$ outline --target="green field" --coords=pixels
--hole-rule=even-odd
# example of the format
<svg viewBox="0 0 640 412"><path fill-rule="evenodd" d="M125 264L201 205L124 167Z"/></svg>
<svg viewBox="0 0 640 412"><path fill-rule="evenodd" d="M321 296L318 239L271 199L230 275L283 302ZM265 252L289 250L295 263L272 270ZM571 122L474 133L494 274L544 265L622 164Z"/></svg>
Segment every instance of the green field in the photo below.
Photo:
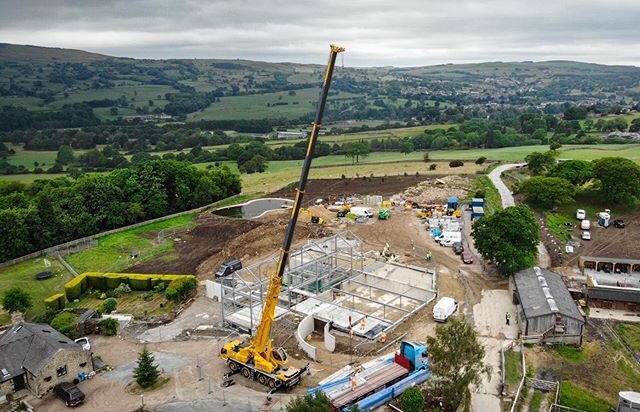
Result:
<svg viewBox="0 0 640 412"><path fill-rule="evenodd" d="M581 410L587 412L609 412L612 405L609 404L606 400L599 397L589 390L588 389L568 381L562 381L560 385L560 393L559 404L565 406Z"/></svg>
<svg viewBox="0 0 640 412"><path fill-rule="evenodd" d="M126 97L129 104L134 104L135 107L139 107L148 106L148 100L154 100L154 106L164 107L167 101L164 98L166 93L174 93L177 91L170 86L156 85L126 85L105 89L77 90L68 92L68 97L58 96L58 100L50 104L49 107L57 109L62 107L65 104L79 103L85 101L107 99L116 100L122 96Z"/></svg>
<svg viewBox="0 0 640 412"><path fill-rule="evenodd" d="M5 268L0 269L0 293L12 286L19 286L28 292L32 298L33 306L25 315L27 319L31 319L35 315L43 313L45 309L43 300L53 294L58 293L63 290L63 285L73 277L58 261L52 258L46 258L52 266L46 267L43 257L27 261ZM43 280L36 280L34 275L43 271L50 271L54 273L53 277ZM0 309L0 325L8 324L10 318L9 314Z"/></svg>
<svg viewBox="0 0 640 412"><path fill-rule="evenodd" d="M165 229L183 229L196 226L192 214L189 214L105 236L98 239L98 247L90 249L66 257L67 262L79 273L87 271L110 272L120 272L131 266L161 255L166 255L162 258L173 259L173 243L171 239L165 239L159 244L154 236L147 236L151 232L155 232ZM138 258L132 259L130 254L138 254Z"/></svg>
<svg viewBox="0 0 640 412"><path fill-rule="evenodd" d="M320 89L316 88L294 90L295 95L291 95L287 92L279 92L239 96L222 97L219 102L213 103L204 110L189 115L189 120L243 120L276 118L296 119L313 112L317 101ZM352 99L359 96L351 93L343 92L329 97L329 101Z"/></svg>

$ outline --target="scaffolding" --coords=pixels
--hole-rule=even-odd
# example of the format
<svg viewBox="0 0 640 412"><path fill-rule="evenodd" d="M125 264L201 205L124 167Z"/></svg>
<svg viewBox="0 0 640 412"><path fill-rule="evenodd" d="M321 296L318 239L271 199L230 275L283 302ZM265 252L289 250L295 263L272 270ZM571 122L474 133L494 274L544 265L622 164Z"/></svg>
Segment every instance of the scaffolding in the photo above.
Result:
<svg viewBox="0 0 640 412"><path fill-rule="evenodd" d="M324 239L311 241L291 254L285 273L276 311L277 319L291 312L302 315L312 315L317 319L332 323L334 328L347 332L353 330L357 335L369 339L375 339L384 331L389 331L435 299L435 273L413 266L378 261L375 252L362 253L363 241L350 232L346 231ZM264 295L268 289L270 278L277 265L277 256L273 255L267 259L245 268L217 281L222 286L220 295L223 324L250 334L259 326Z"/></svg>

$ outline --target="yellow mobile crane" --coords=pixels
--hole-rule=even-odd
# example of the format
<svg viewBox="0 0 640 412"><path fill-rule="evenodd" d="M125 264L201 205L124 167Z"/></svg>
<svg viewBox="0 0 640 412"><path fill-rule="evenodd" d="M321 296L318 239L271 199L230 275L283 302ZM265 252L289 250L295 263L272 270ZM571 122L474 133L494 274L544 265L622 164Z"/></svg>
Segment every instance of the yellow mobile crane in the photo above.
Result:
<svg viewBox="0 0 640 412"><path fill-rule="evenodd" d="M225 345L221 350L220 357L225 360L229 369L229 375L240 372L243 377L255 380L270 388L269 395L280 388L289 388L296 385L300 380L301 375L308 369L308 365L304 368L286 367L287 355L284 349L272 347L272 340L270 334L286 265L289 255L296 224L299 214L315 147L327 99L337 55L345 50L341 47L332 45L316 113L308 143L306 154L293 206L276 271L271 277L262 312L261 320L254 339L246 345L240 340L235 340Z"/></svg>

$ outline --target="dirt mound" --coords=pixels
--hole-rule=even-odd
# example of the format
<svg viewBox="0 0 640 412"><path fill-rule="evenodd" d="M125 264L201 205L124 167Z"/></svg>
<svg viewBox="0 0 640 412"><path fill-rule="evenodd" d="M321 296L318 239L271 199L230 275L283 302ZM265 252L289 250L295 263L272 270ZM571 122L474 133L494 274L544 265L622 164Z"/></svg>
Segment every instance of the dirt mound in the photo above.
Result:
<svg viewBox="0 0 640 412"><path fill-rule="evenodd" d="M259 218L251 220L233 219L224 220L235 220L247 223L240 232L228 238L222 245L220 250L212 254L197 267L196 273L206 278L212 277L218 267L223 261L235 258L241 259L245 267L261 259L270 252L277 253L282 244L288 223L290 212L286 210L279 210L267 214ZM307 239L321 237L327 235L324 230L313 224L299 221L294 236L294 245L298 242L306 242Z"/></svg>
<svg viewBox="0 0 640 412"><path fill-rule="evenodd" d="M410 175L408 176L368 177L340 179L314 179L309 181L307 185L303 205L309 205L319 198L334 201L340 198L356 195L373 195L390 196L395 194L407 187L418 184L428 178L421 176ZM277 191L269 195L269 197L280 197L293 199L295 194L294 190L296 186L292 185L291 186Z"/></svg>
<svg viewBox="0 0 640 412"><path fill-rule="evenodd" d="M472 184L469 178L458 176L446 176L448 177L432 179L428 178L414 186L409 187L395 197L397 197L402 200L411 200L422 204L437 203L445 203L449 197L455 196L460 199L466 197L470 189Z"/></svg>

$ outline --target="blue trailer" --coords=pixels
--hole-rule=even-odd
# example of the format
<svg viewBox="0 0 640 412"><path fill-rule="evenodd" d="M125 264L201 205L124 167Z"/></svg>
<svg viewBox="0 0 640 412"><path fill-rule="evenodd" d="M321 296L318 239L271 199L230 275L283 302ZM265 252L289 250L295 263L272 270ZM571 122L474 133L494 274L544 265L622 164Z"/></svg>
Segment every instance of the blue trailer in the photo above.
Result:
<svg viewBox="0 0 640 412"><path fill-rule="evenodd" d="M473 197L471 206L474 207L484 207L484 199L482 198L474 198Z"/></svg>
<svg viewBox="0 0 640 412"><path fill-rule="evenodd" d="M400 352L375 362L367 369L359 369L348 376L343 375L318 387L308 390L309 395L322 391L330 398L335 411L348 411L352 404L357 404L362 411L369 411L390 401L404 392L407 388L424 382L431 374L428 368L427 347L423 344L405 341L400 344Z"/></svg>
<svg viewBox="0 0 640 412"><path fill-rule="evenodd" d="M447 209L456 210L458 207L458 198L456 197L449 197L448 200L447 205Z"/></svg>

